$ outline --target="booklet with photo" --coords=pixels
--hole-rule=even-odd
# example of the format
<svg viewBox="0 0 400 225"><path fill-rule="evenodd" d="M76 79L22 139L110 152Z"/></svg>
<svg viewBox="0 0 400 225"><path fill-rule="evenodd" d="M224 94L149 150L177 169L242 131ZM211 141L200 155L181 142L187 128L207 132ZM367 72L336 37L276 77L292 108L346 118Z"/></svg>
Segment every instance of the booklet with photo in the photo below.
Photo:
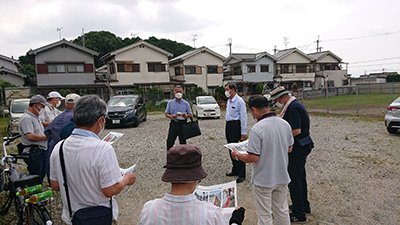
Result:
<svg viewBox="0 0 400 225"><path fill-rule="evenodd" d="M239 152L241 154L247 154L248 140L245 141L236 143L231 143L224 145L226 147L232 151L235 150Z"/></svg>
<svg viewBox="0 0 400 225"><path fill-rule="evenodd" d="M231 182L217 185L209 186L204 186L198 185L194 193L200 201L206 201L218 207L222 208L222 212L228 222L230 218L237 205L237 194L236 181Z"/></svg>
<svg viewBox="0 0 400 225"><path fill-rule="evenodd" d="M126 169L124 169L120 168L120 172L122 177L126 175L128 173L134 172L133 171L133 170L136 166L140 158L141 157L139 157L136 162L135 164L130 167Z"/></svg>
<svg viewBox="0 0 400 225"><path fill-rule="evenodd" d="M102 140L106 142L110 142L108 143L112 144L125 134L121 133L111 131L111 132L108 133Z"/></svg>

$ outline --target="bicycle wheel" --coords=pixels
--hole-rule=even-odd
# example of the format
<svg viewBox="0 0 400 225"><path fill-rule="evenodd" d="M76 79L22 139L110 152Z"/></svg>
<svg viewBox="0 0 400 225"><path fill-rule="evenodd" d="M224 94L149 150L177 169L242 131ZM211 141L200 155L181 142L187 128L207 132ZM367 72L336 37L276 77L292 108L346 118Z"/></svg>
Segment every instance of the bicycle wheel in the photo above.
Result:
<svg viewBox="0 0 400 225"><path fill-rule="evenodd" d="M33 205L30 207L29 224L32 225L45 225L46 223L46 222L43 216L42 210L39 206L35 205Z"/></svg>

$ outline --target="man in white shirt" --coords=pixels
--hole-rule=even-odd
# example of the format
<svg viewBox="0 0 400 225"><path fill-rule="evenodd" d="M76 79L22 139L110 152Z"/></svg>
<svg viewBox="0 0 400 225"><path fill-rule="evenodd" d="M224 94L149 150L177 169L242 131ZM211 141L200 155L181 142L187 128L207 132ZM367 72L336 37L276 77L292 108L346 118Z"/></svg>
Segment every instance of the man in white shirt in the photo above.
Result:
<svg viewBox="0 0 400 225"><path fill-rule="evenodd" d="M59 107L61 104L61 100L64 100L65 98L61 96L58 92L54 91L52 91L47 95L47 99L48 103L44 109L42 111L39 116L39 118L45 128L52 122L57 115L62 114L60 113L62 112L55 107Z"/></svg>
<svg viewBox="0 0 400 225"><path fill-rule="evenodd" d="M107 112L107 104L96 95L86 95L79 99L75 105L74 110L74 120L77 127L65 141L63 145L63 151L69 196L72 214L80 209L93 206L103 206L110 207L110 197L117 194L122 191L125 186L134 184L136 177L134 173L129 173L121 177L120 170L116 155L113 148L110 144L99 139L98 134L104 129ZM65 223L71 224L71 220L65 188L62 184L64 183L59 154L60 154L60 144L64 142L59 142L54 148L53 152L50 159L51 164L50 173L51 187L55 190L60 190L63 204L63 209L62 218ZM112 199L113 220L116 220L118 216L118 206L114 198Z"/></svg>

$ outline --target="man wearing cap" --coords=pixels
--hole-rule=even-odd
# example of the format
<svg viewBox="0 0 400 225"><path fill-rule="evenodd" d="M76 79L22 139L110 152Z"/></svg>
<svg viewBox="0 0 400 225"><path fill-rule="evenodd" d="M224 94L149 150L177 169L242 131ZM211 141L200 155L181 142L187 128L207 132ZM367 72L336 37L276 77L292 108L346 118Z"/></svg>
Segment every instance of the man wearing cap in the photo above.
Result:
<svg viewBox="0 0 400 225"><path fill-rule="evenodd" d="M225 94L228 99L227 101L226 114L226 127L225 131L226 137L228 143L235 143L246 140L247 120L246 104L242 98L238 96L236 92L237 88L235 84L227 84L225 87ZM227 176L238 176L236 182L240 183L244 181L246 176L246 164L241 161L237 161L231 157L229 150L229 156L232 163L232 167L231 172L226 173Z"/></svg>
<svg viewBox="0 0 400 225"><path fill-rule="evenodd" d="M29 174L39 175L41 178L41 184L46 173L46 158L47 142L47 138L44 133L44 128L38 117L41 111L47 104L46 99L41 95L34 95L30 100L28 109L24 113L21 117L19 121L19 131L21 135L21 144L24 146L23 153L28 155L30 159L24 160L28 166Z"/></svg>
<svg viewBox="0 0 400 225"><path fill-rule="evenodd" d="M46 132L44 132L48 139L47 160L47 167L46 174L48 177L48 182L50 183L49 175L50 167L50 156L52 152L54 147L58 142L60 139L60 135L59 135L61 128L73 118L73 111L72 111L76 102L80 99L80 96L74 93L70 93L72 94L68 94L65 98L65 111L58 115L47 127L45 131Z"/></svg>
<svg viewBox="0 0 400 225"><path fill-rule="evenodd" d="M61 104L61 100L64 100L64 96L63 98L58 92L54 91L53 91L49 93L47 97L48 104L40 115L39 118L42 122L44 127L46 127L53 121L55 117L61 113L56 107L59 107Z"/></svg>
<svg viewBox="0 0 400 225"><path fill-rule="evenodd" d="M310 121L309 116L305 108L295 97L290 95L291 91L286 91L284 87L279 86L271 90L269 99L274 101L276 105L282 108L280 116L290 124L292 130L292 134L294 138L294 143L292 151L289 155L289 163L288 170L291 181L289 184L290 195L292 203L289 207L292 212L290 215L291 222L301 222L306 221L306 214L311 212L307 194L307 187L305 165L307 157L314 145L309 133Z"/></svg>
<svg viewBox="0 0 400 225"><path fill-rule="evenodd" d="M287 186L290 181L288 171L288 152L292 150L293 139L290 125L284 120L280 118L274 113L270 113L268 100L263 96L250 96L248 103L252 116L257 122L250 130L247 154L241 154L235 150L230 153L236 160L240 160L248 163L252 163L252 177L253 191L258 219L258 225L272 225L274 220L275 224L284 225L290 224L289 211L287 199ZM273 212L273 219L271 215Z"/></svg>
<svg viewBox="0 0 400 225"><path fill-rule="evenodd" d="M200 151L197 147L188 145L178 145L170 149L167 154L167 164L166 169L162 177L162 181L171 183L171 191L165 194L163 198L149 201L144 205L139 218L138 225L163 225L178 224L193 225L202 224L212 225L241 224L244 218L244 208L236 209L233 214L229 224L221 212L221 209L207 202L198 200L194 193L195 189L199 182L207 176L202 166L202 155Z"/></svg>

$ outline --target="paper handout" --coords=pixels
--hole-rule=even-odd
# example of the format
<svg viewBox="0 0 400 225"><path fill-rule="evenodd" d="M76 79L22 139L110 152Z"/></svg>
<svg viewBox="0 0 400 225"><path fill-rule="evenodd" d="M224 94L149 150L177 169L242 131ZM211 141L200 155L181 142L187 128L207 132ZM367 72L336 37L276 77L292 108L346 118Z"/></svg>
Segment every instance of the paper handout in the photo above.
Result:
<svg viewBox="0 0 400 225"><path fill-rule="evenodd" d="M130 167L126 169L124 169L120 168L120 172L122 177L126 175L127 173L131 173L136 166L140 158L141 157L139 157L136 162L135 164Z"/></svg>
<svg viewBox="0 0 400 225"><path fill-rule="evenodd" d="M125 134L121 133L115 132L112 132L112 131L108 133L102 140L106 142L110 142L108 143L112 144Z"/></svg>
<svg viewBox="0 0 400 225"><path fill-rule="evenodd" d="M232 151L235 150L239 152L241 154L247 154L248 140L245 141L236 143L231 143L224 145L226 147Z"/></svg>

